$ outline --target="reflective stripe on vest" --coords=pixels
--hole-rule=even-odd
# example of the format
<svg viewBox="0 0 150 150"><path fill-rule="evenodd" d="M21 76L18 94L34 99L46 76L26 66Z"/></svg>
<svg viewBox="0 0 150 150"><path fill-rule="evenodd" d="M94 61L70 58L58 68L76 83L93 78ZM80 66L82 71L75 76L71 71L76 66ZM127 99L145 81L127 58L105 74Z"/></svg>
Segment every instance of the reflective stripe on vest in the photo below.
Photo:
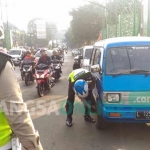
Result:
<svg viewBox="0 0 150 150"><path fill-rule="evenodd" d="M73 73L70 73L69 77L71 81L71 82L75 82L78 78L84 74L88 73L89 71L85 69L81 68L82 69L77 69L73 71L71 72Z"/></svg>
<svg viewBox="0 0 150 150"><path fill-rule="evenodd" d="M12 131L8 123L5 115L4 112L3 113L0 109L0 147L4 146L5 145L10 142L11 138Z"/></svg>

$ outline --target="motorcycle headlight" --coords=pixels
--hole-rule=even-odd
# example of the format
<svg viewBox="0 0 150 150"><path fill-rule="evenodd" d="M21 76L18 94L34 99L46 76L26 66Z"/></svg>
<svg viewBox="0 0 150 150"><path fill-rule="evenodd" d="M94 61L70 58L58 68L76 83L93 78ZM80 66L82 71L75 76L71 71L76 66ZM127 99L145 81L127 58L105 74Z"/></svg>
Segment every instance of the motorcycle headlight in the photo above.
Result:
<svg viewBox="0 0 150 150"><path fill-rule="evenodd" d="M112 93L111 94L107 94L107 101L110 103L118 103L120 100L120 94Z"/></svg>

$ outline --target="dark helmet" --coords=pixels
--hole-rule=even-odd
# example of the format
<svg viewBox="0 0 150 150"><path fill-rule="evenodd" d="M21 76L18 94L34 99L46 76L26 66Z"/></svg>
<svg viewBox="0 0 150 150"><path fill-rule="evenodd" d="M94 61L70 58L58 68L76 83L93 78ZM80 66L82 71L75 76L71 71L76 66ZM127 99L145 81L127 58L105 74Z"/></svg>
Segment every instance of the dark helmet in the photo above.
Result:
<svg viewBox="0 0 150 150"><path fill-rule="evenodd" d="M31 54L31 52L32 51L28 50L27 49L26 54Z"/></svg>
<svg viewBox="0 0 150 150"><path fill-rule="evenodd" d="M40 53L48 51L46 49L42 49L41 48Z"/></svg>

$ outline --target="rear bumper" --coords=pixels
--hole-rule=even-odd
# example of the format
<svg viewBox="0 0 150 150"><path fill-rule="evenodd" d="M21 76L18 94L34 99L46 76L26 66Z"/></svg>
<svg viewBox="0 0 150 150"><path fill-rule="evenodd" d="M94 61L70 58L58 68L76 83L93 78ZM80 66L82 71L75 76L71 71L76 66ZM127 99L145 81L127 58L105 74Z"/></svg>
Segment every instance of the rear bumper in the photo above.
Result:
<svg viewBox="0 0 150 150"><path fill-rule="evenodd" d="M118 107L114 106L116 107L108 106L110 107L106 106L101 106L103 107L99 109L101 109L101 113L103 117L106 121L113 122L135 122L139 123L137 122L142 123L142 122L145 123L150 123L150 119L136 119L136 112L139 111L150 111L150 106L148 107L140 106L142 107L136 106L138 107L134 106L120 106ZM110 113L119 113L120 115L120 117L112 117L111 118Z"/></svg>

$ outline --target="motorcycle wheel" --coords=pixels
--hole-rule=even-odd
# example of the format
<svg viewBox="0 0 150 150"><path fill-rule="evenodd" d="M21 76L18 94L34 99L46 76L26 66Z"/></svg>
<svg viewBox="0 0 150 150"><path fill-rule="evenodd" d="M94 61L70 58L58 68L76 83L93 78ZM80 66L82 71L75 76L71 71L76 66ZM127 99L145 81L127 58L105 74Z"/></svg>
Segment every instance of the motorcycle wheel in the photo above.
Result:
<svg viewBox="0 0 150 150"><path fill-rule="evenodd" d="M24 75L23 77L22 75L21 77L24 82L25 78Z"/></svg>
<svg viewBox="0 0 150 150"><path fill-rule="evenodd" d="M43 84L39 84L37 87L37 90L39 97L43 97L44 95L44 88Z"/></svg>
<svg viewBox="0 0 150 150"><path fill-rule="evenodd" d="M26 76L25 77L25 83L27 87L29 84L29 75L28 75Z"/></svg>
<svg viewBox="0 0 150 150"><path fill-rule="evenodd" d="M25 78L25 77L23 73L21 71L21 77L24 82Z"/></svg>

